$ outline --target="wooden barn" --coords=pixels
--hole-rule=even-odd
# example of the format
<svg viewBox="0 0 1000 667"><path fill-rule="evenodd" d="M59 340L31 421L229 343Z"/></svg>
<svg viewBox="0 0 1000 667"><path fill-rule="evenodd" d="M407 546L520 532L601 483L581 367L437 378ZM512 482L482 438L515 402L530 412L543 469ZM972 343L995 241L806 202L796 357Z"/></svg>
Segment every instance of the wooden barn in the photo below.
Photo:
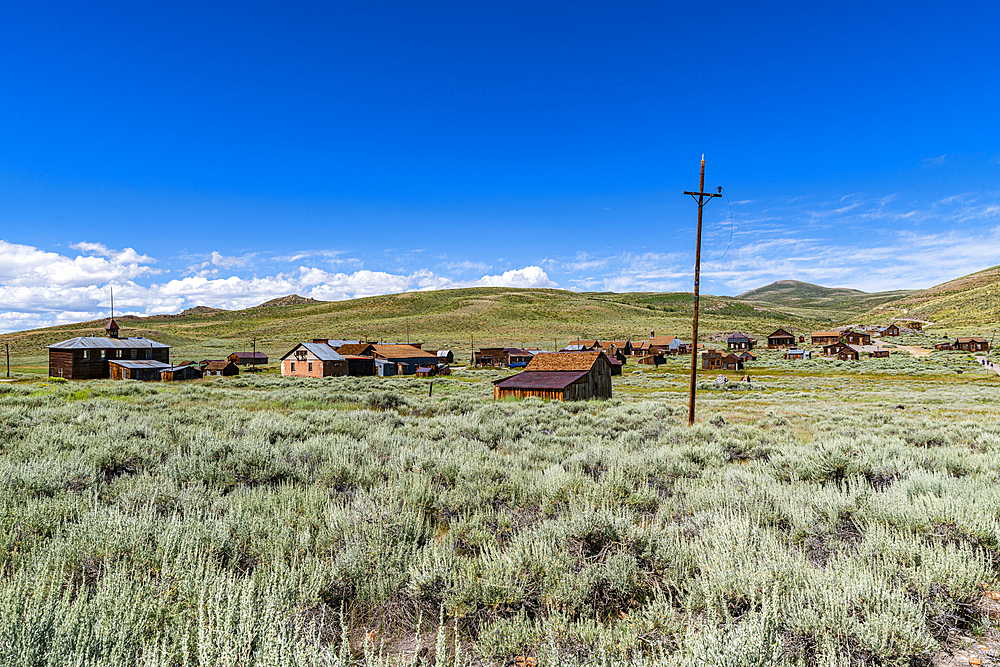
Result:
<svg viewBox="0 0 1000 667"><path fill-rule="evenodd" d="M451 364L455 362L455 358L452 350L438 350L437 355L438 363L445 364Z"/></svg>
<svg viewBox="0 0 1000 667"><path fill-rule="evenodd" d="M819 331L811 333L811 344L822 346L838 343L840 340L840 331Z"/></svg>
<svg viewBox="0 0 1000 667"><path fill-rule="evenodd" d="M544 399L561 400L586 400L594 398L612 398L611 365L607 356L599 351L541 354L534 357L523 372L508 378L494 381L494 398L537 396Z"/></svg>
<svg viewBox="0 0 1000 667"><path fill-rule="evenodd" d="M841 334L841 340L852 345L871 345L871 335L866 332L858 332L848 329Z"/></svg>
<svg viewBox="0 0 1000 667"><path fill-rule="evenodd" d="M282 376L309 377L320 378L334 376L345 376L349 374L349 364L346 358L324 342L300 343L280 358Z"/></svg>
<svg viewBox="0 0 1000 667"><path fill-rule="evenodd" d="M173 367L168 363L149 359L143 360L113 360L108 361L110 379L123 380L160 381L162 371Z"/></svg>
<svg viewBox="0 0 1000 667"><path fill-rule="evenodd" d="M266 354L262 352L234 352L228 356L228 360L239 366L255 366L268 364L268 358Z"/></svg>
<svg viewBox="0 0 1000 667"><path fill-rule="evenodd" d="M781 328L780 328L768 336L768 349L778 349L786 347L793 347L795 344L795 339L793 334Z"/></svg>
<svg viewBox="0 0 1000 667"><path fill-rule="evenodd" d="M185 365L172 366L161 371L160 378L163 381L185 381L203 378L203 374L196 364L187 364Z"/></svg>
<svg viewBox="0 0 1000 667"><path fill-rule="evenodd" d="M60 377L70 380L100 379L112 377L109 365L110 360L155 360L169 366L169 351L171 346L141 337L118 338L118 325L112 318L106 327L107 337L77 337L47 346L49 354L49 377Z"/></svg>
<svg viewBox="0 0 1000 667"><path fill-rule="evenodd" d="M952 349L970 352L988 351L990 349L989 342L983 337L959 337L953 344Z"/></svg>
<svg viewBox="0 0 1000 667"><path fill-rule="evenodd" d="M730 353L724 353L714 350L707 350L702 355L702 370L727 370L734 371L743 369L744 363L740 358Z"/></svg>
<svg viewBox="0 0 1000 667"><path fill-rule="evenodd" d="M202 366L201 370L204 376L234 376L240 373L238 366L227 359L221 360L210 361Z"/></svg>

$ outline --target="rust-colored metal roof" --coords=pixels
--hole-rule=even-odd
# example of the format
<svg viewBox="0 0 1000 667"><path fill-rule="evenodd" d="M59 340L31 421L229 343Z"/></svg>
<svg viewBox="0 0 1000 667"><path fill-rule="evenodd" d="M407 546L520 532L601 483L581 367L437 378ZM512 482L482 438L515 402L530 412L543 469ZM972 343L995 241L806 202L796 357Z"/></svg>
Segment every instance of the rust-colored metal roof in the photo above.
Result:
<svg viewBox="0 0 1000 667"><path fill-rule="evenodd" d="M426 358L437 359L436 353L432 353L406 344L396 344L392 345L373 345L375 354L387 359L411 359Z"/></svg>
<svg viewBox="0 0 1000 667"><path fill-rule="evenodd" d="M958 343L981 342L986 342L986 339L983 337L977 337L959 337L956 342Z"/></svg>
<svg viewBox="0 0 1000 667"><path fill-rule="evenodd" d="M838 337L841 335L839 331L819 331L815 332L811 332L811 337Z"/></svg>
<svg viewBox="0 0 1000 667"><path fill-rule="evenodd" d="M583 371L588 372L592 369L598 358L604 354L600 351L589 351L587 352L564 352L535 355L526 367L526 371Z"/></svg>
<svg viewBox="0 0 1000 667"><path fill-rule="evenodd" d="M108 361L109 364L117 365L123 367L133 369L145 369L168 370L173 368L169 363L154 360L117 360L113 359Z"/></svg>
<svg viewBox="0 0 1000 667"><path fill-rule="evenodd" d="M672 341L678 337L676 336L670 335L668 336L655 336L650 338L649 344L652 346L660 346L665 347L669 346Z"/></svg>
<svg viewBox="0 0 1000 667"><path fill-rule="evenodd" d="M508 378L494 381L495 385L502 389L563 389L587 375L588 371L532 371L528 370Z"/></svg>
<svg viewBox="0 0 1000 667"><path fill-rule="evenodd" d="M120 328L117 324L113 318L111 318L105 328L106 331L109 331L113 329L120 329Z"/></svg>
<svg viewBox="0 0 1000 667"><path fill-rule="evenodd" d="M234 352L233 354L237 356L240 359L248 359L265 360L268 358L266 354L262 352Z"/></svg>
<svg viewBox="0 0 1000 667"><path fill-rule="evenodd" d="M370 352L374 346L369 343L347 343L336 348L337 352L343 356L356 355L361 355L365 352Z"/></svg>

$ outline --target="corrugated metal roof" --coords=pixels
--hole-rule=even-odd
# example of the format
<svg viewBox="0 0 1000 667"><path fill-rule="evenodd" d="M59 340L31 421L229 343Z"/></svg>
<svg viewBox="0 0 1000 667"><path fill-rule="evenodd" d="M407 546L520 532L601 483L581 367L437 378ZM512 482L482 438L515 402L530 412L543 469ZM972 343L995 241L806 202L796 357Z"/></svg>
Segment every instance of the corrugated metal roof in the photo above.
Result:
<svg viewBox="0 0 1000 667"><path fill-rule="evenodd" d="M91 337L77 337L46 346L50 349L135 349L170 348L171 346L141 337L121 338L99 337Z"/></svg>
<svg viewBox="0 0 1000 667"><path fill-rule="evenodd" d="M328 345L320 343L301 343L300 346L305 348L315 355L319 359L325 361L343 361L344 357Z"/></svg>
<svg viewBox="0 0 1000 667"><path fill-rule="evenodd" d="M590 351L586 352L565 352L536 355L532 358L527 367L529 371L590 371L598 359L603 353L599 351Z"/></svg>
<svg viewBox="0 0 1000 667"><path fill-rule="evenodd" d="M502 389L562 389L572 384L587 375L588 371L526 371L505 379L494 381L495 385Z"/></svg>
<svg viewBox="0 0 1000 667"><path fill-rule="evenodd" d="M152 369L165 370L173 368L169 363L167 363L155 360L109 360L109 364L113 364L132 369Z"/></svg>

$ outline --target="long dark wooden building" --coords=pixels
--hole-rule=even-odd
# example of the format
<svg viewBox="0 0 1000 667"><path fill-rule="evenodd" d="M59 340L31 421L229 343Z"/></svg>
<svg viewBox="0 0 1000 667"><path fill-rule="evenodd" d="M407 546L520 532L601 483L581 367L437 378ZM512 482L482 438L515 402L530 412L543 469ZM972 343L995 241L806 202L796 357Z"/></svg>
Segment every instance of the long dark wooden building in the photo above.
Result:
<svg viewBox="0 0 1000 667"><path fill-rule="evenodd" d="M118 338L119 329L113 318L105 328L108 335L104 337L83 336L70 339L47 346L49 353L49 376L75 380L100 379L112 377L109 366L110 361L128 361L151 360L169 365L169 351L171 346L142 337Z"/></svg>
<svg viewBox="0 0 1000 667"><path fill-rule="evenodd" d="M611 364L604 352L596 351L537 354L532 358L524 372L505 379L494 381L494 395L496 399L508 397L524 398L530 396L556 400L585 400L593 398L611 398L612 393L611 374Z"/></svg>

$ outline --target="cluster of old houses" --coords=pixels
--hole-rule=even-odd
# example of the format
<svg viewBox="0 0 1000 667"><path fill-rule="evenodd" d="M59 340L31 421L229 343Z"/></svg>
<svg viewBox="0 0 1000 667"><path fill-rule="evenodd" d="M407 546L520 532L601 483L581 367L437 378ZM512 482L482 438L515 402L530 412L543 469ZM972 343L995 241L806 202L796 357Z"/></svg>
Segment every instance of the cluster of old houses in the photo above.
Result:
<svg viewBox="0 0 1000 667"><path fill-rule="evenodd" d="M568 400L611 397L611 377L618 374L630 358L640 364L659 365L666 356L691 354L693 348L676 336L657 336L651 331L649 341L613 340L574 340L558 352L529 348L503 347L480 348L472 354L475 367L523 368L520 374L494 381L495 398L537 396L542 398ZM185 380L214 375L238 375L240 366L268 365L267 355L257 352L235 352L222 360L191 361L174 365L169 360L170 346L142 337L120 337L118 325L112 317L105 329L106 337L79 337L49 345L49 376L77 379ZM425 377L448 374L455 355L449 350L424 351L420 343L380 344L358 340L318 338L296 345L279 359L281 375L302 377L415 375ZM858 360L861 356L888 357L888 350L872 343L872 332L852 329L811 332L809 344L822 347L822 355L843 360ZM706 350L701 354L702 369L738 371L758 357L752 352L758 341L744 332L733 332L726 340L728 351ZM809 359L813 352L802 347L807 338L780 327L767 337L767 348L782 350L786 359ZM961 337L953 342L938 343L937 348L979 352L989 350L989 343L983 337ZM875 331L880 336L899 336L901 331L895 324Z"/></svg>

